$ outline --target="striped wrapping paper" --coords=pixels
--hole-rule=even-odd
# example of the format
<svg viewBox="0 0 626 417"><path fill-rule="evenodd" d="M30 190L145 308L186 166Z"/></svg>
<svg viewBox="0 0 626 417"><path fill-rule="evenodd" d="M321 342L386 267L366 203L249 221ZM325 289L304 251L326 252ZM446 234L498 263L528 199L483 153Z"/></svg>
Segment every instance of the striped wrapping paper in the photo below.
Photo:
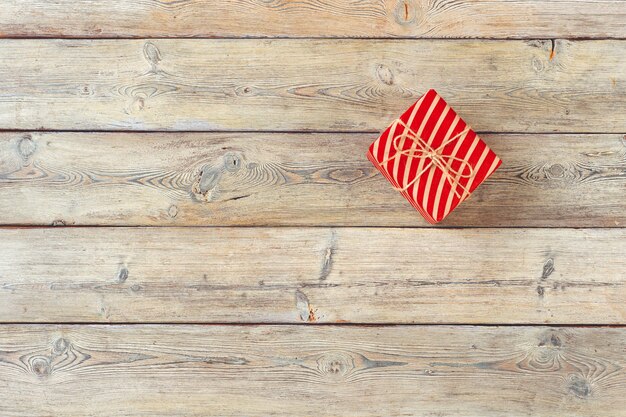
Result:
<svg viewBox="0 0 626 417"><path fill-rule="evenodd" d="M437 223L445 218L500 166L501 161L497 156L435 91L431 89L425 94L398 119L392 123L370 147L367 156L376 167L405 198L431 223Z"/></svg>

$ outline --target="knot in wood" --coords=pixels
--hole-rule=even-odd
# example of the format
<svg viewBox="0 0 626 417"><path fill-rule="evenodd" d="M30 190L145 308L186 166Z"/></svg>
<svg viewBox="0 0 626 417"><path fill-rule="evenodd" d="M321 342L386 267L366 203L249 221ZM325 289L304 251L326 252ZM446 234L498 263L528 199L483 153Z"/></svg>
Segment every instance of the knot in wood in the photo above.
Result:
<svg viewBox="0 0 626 417"><path fill-rule="evenodd" d="M232 152L230 152L224 155L224 166L227 171L232 173L236 172L241 168L241 164L242 164L240 155L237 154Z"/></svg>
<svg viewBox="0 0 626 417"><path fill-rule="evenodd" d="M295 295L295 299L296 309L301 320L307 322L311 322L315 321L315 316L313 308L310 304L308 297L300 290L296 290Z"/></svg>
<svg viewBox="0 0 626 417"><path fill-rule="evenodd" d="M29 362L30 368L35 375L40 378L44 378L50 375L51 371L51 366L50 361L47 357L37 356L32 358L31 358Z"/></svg>
<svg viewBox="0 0 626 417"><path fill-rule="evenodd" d="M561 364L560 353L556 350L536 348L526 356L523 360L518 363L518 367L523 370L531 372L556 372L561 370Z"/></svg>
<svg viewBox="0 0 626 417"><path fill-rule="evenodd" d="M588 397L591 393L591 386L584 377L575 374L568 377L568 390L575 396L579 398L584 398Z"/></svg>
<svg viewBox="0 0 626 417"><path fill-rule="evenodd" d="M318 369L323 376L335 379L344 379L354 368L354 358L350 355L344 352L330 352L320 356L317 360Z"/></svg>
<svg viewBox="0 0 626 417"><path fill-rule="evenodd" d="M368 177L368 173L362 169L358 168L341 168L331 170L328 174L328 178L339 183L346 184L354 184L367 177Z"/></svg>
<svg viewBox="0 0 626 417"><path fill-rule="evenodd" d="M542 59L536 56L532 58L531 62L532 68L533 68L535 72L541 72L545 69L545 65Z"/></svg>
<svg viewBox="0 0 626 417"><path fill-rule="evenodd" d="M213 166L204 166L200 171L196 179L192 185L192 195L199 201L210 202L213 198L213 190L217 187L223 171L218 167Z"/></svg>
<svg viewBox="0 0 626 417"><path fill-rule="evenodd" d="M31 135L27 134L22 137L19 141L17 145L18 151L20 155L25 161L29 159L34 153L37 147L35 143L32 139Z"/></svg>
<svg viewBox="0 0 626 417"><path fill-rule="evenodd" d="M179 211L177 206L175 205L171 205L168 209L168 216L172 218L174 218L177 216L178 212Z"/></svg>
<svg viewBox="0 0 626 417"><path fill-rule="evenodd" d="M146 42L144 45L143 52L145 58L151 65L156 66L162 59L160 51L154 43L150 42Z"/></svg>
<svg viewBox="0 0 626 417"><path fill-rule="evenodd" d="M118 282L120 283L124 283L127 279L129 275L129 272L127 268L125 267L121 267L118 272L117 279Z"/></svg>
<svg viewBox="0 0 626 417"><path fill-rule="evenodd" d="M400 0L397 4L394 11L394 15L396 22L402 25L408 25L414 23L417 19L418 10L414 0Z"/></svg>
<svg viewBox="0 0 626 417"><path fill-rule="evenodd" d="M79 89L79 94L83 96L91 96L95 95L95 89L93 88L89 85L85 85L80 88Z"/></svg>
<svg viewBox="0 0 626 417"><path fill-rule="evenodd" d="M64 353L68 350L69 346L69 341L63 338L59 338L54 342L53 347L53 353L58 355Z"/></svg>
<svg viewBox="0 0 626 417"><path fill-rule="evenodd" d="M539 343L538 342L538 347L558 348L562 348L562 343L560 338L555 334L553 333L549 333L542 337L541 339Z"/></svg>
<svg viewBox="0 0 626 417"><path fill-rule="evenodd" d="M538 369L552 369L554 363L557 358L558 352L551 348L544 347L543 349L539 349L535 351L532 359L534 366Z"/></svg>
<svg viewBox="0 0 626 417"><path fill-rule="evenodd" d="M535 347L531 347L528 353L524 359L518 363L518 368L535 372L553 372L561 370L563 359L563 343L557 334L553 331L547 331L539 337L539 341Z"/></svg>
<svg viewBox="0 0 626 417"><path fill-rule="evenodd" d="M236 87L234 91L236 96L252 96L257 95L257 88L256 88L252 86L244 86L242 87Z"/></svg>
<svg viewBox="0 0 626 417"><path fill-rule="evenodd" d="M379 64L376 69L376 72L378 79L382 82L387 85L392 85L394 82L394 77L393 73L389 67L383 64Z"/></svg>
<svg viewBox="0 0 626 417"><path fill-rule="evenodd" d="M564 178L565 176L566 170L564 166L558 163L557 163L548 167L546 171L548 175L549 178Z"/></svg>
<svg viewBox="0 0 626 417"><path fill-rule="evenodd" d="M547 279L554 271L554 260L553 258L549 258L544 264L541 279L543 280Z"/></svg>

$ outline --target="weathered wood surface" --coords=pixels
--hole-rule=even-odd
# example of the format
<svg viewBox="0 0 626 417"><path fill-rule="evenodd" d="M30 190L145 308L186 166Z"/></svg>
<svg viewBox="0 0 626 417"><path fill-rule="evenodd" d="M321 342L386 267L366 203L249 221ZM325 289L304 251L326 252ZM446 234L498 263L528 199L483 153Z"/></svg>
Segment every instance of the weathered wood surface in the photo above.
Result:
<svg viewBox="0 0 626 417"><path fill-rule="evenodd" d="M260 327L196 326L37 326L2 326L0 330L0 400L4 414L15 417L80 416L296 416L482 416L622 416L626 405L626 330L622 328L440 327L414 327L264 326Z"/></svg>
<svg viewBox="0 0 626 417"><path fill-rule="evenodd" d="M0 322L94 322L305 323L316 322L397 323L501 323L620 324L626 316L626 258L626 229L466 229L462 230L353 228L75 228L14 229L0 229Z"/></svg>
<svg viewBox="0 0 626 417"><path fill-rule="evenodd" d="M313 0L296 1L272 0L239 0L233 1L195 0L173 1L115 0L103 2L67 0L3 0L0 16L0 36L21 37L197 37L411 37L426 38L465 37L490 38L619 37L626 38L626 6L623 0L461 0L443 1L421 0L361 0L339 1Z"/></svg>
<svg viewBox="0 0 626 417"><path fill-rule="evenodd" d="M5 224L75 225L288 225L431 226L388 183L365 157L366 150L377 134L344 134L74 133L0 132L0 223ZM620 135L497 135L483 135L487 142L504 161L504 165L463 204L441 224L445 226L515 226L620 227L626 225L626 140Z"/></svg>
<svg viewBox="0 0 626 417"><path fill-rule="evenodd" d="M0 7L0 131L0 165L0 225L185 226L327 226L322 227L0 228L0 415L13 417L86 416L384 416L622 416L626 406L626 327L519 327L523 324L624 325L626 314L626 24L626 1L608 0L319 0L33 1L5 0ZM365 150L377 133L429 88L436 88L477 131L504 160L504 166L442 225L447 226L517 226L533 228L402 229L389 226L430 226L390 187L365 158ZM179 37L302 38L306 39L163 39ZM138 38L113 40L5 39L24 38ZM81 130L86 132L40 132L36 130ZM247 133L202 133L213 131L255 131ZM328 226L384 226L378 229Z"/></svg>
<svg viewBox="0 0 626 417"><path fill-rule="evenodd" d="M625 133L626 124L626 41L551 41L419 40L170 40L5 40L0 41L0 129L159 130L280 130L381 131L428 88L436 88L476 130L499 132L603 132Z"/></svg>

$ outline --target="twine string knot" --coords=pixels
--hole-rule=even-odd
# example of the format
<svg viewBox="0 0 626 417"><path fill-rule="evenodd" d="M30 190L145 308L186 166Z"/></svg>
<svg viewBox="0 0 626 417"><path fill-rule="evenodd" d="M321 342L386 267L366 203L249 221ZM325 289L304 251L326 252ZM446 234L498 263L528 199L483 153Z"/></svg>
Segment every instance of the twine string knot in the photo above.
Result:
<svg viewBox="0 0 626 417"><path fill-rule="evenodd" d="M458 190L459 188L463 190L464 194L469 194L469 190L458 182L463 178L470 180L476 175L473 167L464 159L454 156L443 154L443 150L446 146L454 141L459 139L469 132L470 128L467 127L459 133L446 140L438 147L434 148L401 120L397 119L392 126L391 131L395 130L396 125L400 125L404 128L403 132L393 137L392 142L395 153L391 156L380 162L380 164L384 164L398 157L403 156L413 159L427 160L427 162L419 172L417 172L414 178L402 187L394 187L400 191L405 191L412 185L426 172L434 167L441 171L457 197L462 197ZM408 140L414 143L406 149L402 149L403 145L398 144L401 139ZM454 161L462 163L458 169L453 168L452 165Z"/></svg>

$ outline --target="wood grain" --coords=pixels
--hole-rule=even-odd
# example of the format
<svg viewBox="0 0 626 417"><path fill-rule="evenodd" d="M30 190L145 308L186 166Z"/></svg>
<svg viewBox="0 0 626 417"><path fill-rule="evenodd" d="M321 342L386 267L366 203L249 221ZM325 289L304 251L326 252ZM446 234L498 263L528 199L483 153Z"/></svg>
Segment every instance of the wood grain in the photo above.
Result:
<svg viewBox="0 0 626 417"><path fill-rule="evenodd" d="M318 323L497 323L620 324L626 316L625 261L626 229L464 229L460 230L353 228L63 228L25 229L0 229L0 322L77 322Z"/></svg>
<svg viewBox="0 0 626 417"><path fill-rule="evenodd" d="M366 148L376 138L376 134L351 134L81 133L0 132L0 222L6 225L36 224L41 225L284 225L431 226L394 190L365 157ZM620 135L537 135L490 134L483 137L504 161L504 165L464 203L440 225L446 226L512 226L621 227L626 225L626 140Z"/></svg>
<svg viewBox="0 0 626 417"><path fill-rule="evenodd" d="M3 83L0 99L0 129L107 130L252 130L381 131L429 88L435 88L478 131L509 132L587 132L625 133L626 123L626 41L537 41L431 40L170 40L5 40L0 41L0 77Z"/></svg>
<svg viewBox="0 0 626 417"><path fill-rule="evenodd" d="M625 330L608 328L452 327L416 327L262 326L256 327L193 326L3 326L0 331L0 399L5 413L14 417L75 416L285 416L304 415L327 416L495 416L622 416L626 407Z"/></svg>
<svg viewBox="0 0 626 417"><path fill-rule="evenodd" d="M626 6L622 0L451 0L443 1L421 0L351 0L347 1L309 0L238 0L226 2L207 0L161 1L129 0L109 0L105 2L66 0L4 0L0 14L0 36L23 37L238 37L406 37L426 38L467 37L490 38L619 37L626 38Z"/></svg>

